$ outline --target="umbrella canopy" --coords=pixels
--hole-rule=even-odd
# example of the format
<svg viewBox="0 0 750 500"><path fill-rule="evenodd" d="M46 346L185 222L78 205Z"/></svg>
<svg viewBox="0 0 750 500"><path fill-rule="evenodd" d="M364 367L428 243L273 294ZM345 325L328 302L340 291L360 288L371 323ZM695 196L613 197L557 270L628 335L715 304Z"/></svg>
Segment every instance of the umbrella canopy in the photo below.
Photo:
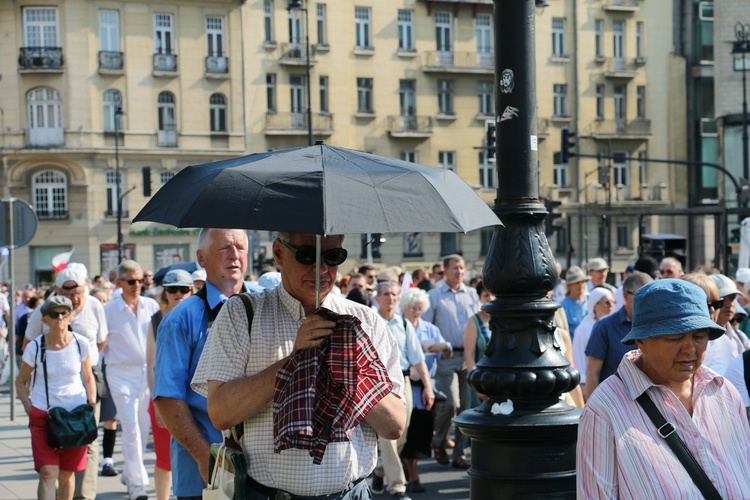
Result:
<svg viewBox="0 0 750 500"><path fill-rule="evenodd" d="M156 271L153 277L155 284L161 286L163 280L166 275L169 271L179 269L184 270L191 273L199 269L197 262L193 261L188 261L186 262L178 262L168 266L163 267Z"/></svg>
<svg viewBox="0 0 750 500"><path fill-rule="evenodd" d="M212 227L301 232L321 235L378 232L465 232L482 227L502 224L495 214L467 184L451 171L322 144L312 146L262 153L185 168L165 184L132 221L154 221L180 227Z"/></svg>

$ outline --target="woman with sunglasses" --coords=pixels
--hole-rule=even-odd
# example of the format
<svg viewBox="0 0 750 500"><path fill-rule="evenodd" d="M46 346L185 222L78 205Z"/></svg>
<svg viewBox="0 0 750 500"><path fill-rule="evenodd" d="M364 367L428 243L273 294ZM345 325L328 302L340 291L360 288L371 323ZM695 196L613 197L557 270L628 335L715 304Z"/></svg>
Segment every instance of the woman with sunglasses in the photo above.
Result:
<svg viewBox="0 0 750 500"><path fill-rule="evenodd" d="M167 272L162 282L161 303L163 307L152 316L148 331L147 342L147 377L149 389L153 395L153 373L156 356L156 338L161 320L183 300L191 295L193 291L193 282L191 274L183 270L174 270ZM153 401L150 400L148 409L151 421L151 427L154 440L154 449L156 456L154 478L157 500L169 500L172 480L171 473L170 448L171 435L156 410Z"/></svg>
<svg viewBox="0 0 750 500"><path fill-rule="evenodd" d="M41 307L42 322L49 328L47 333L31 342L24 351L22 365L15 383L19 398L29 418L34 466L40 477L37 493L37 499L56 499L56 482L58 486L57 498L61 500L72 500L75 486L74 472L85 470L87 461L87 446L71 449L52 449L47 442L47 410L51 407L62 407L69 411L87 403L93 407L96 403L96 390L89 357L89 343L87 338L67 330L72 318L73 304L69 299L58 295L46 300Z"/></svg>
<svg viewBox="0 0 750 500"><path fill-rule="evenodd" d="M613 294L608 289L601 287L596 287L590 293L588 300L588 311L586 315L578 326L573 341L573 354L574 364L580 374L580 386L585 395L586 371L588 362L585 352L594 325L597 321L614 312L615 308L615 300Z"/></svg>

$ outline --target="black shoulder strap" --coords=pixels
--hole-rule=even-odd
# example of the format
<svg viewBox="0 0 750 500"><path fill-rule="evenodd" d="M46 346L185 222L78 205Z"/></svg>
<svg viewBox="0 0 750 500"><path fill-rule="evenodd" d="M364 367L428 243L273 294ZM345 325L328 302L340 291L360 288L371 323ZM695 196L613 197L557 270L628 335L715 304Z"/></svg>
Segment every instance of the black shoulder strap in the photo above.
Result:
<svg viewBox="0 0 750 500"><path fill-rule="evenodd" d="M743 354L743 368L744 378L746 386L746 390L750 396L750 350L746 350Z"/></svg>
<svg viewBox="0 0 750 500"><path fill-rule="evenodd" d="M41 354L42 363L43 367L43 372L45 385L45 389L48 411L50 407L48 389L48 382L46 362L46 354L45 339L45 335L42 335L40 340Z"/></svg>
<svg viewBox="0 0 750 500"><path fill-rule="evenodd" d="M212 309L208 301L207 294L207 288L205 284L195 295L202 299L205 303L208 315L208 327L210 328L212 325L223 305L220 303L216 308Z"/></svg>

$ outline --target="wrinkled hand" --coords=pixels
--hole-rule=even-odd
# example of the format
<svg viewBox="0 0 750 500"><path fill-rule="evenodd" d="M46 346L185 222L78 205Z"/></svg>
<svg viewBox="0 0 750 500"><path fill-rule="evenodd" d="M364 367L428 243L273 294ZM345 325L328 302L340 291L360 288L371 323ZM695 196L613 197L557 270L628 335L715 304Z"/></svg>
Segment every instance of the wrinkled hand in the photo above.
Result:
<svg viewBox="0 0 750 500"><path fill-rule="evenodd" d="M435 399L433 389L430 385L430 387L424 386L422 393L422 401L425 407L428 411L432 409Z"/></svg>
<svg viewBox="0 0 750 500"><path fill-rule="evenodd" d="M304 323L299 327L294 347L294 352L300 349L314 347L318 347L322 343L323 339L331 335L336 324L334 321L327 320L318 315L311 315L305 319Z"/></svg>

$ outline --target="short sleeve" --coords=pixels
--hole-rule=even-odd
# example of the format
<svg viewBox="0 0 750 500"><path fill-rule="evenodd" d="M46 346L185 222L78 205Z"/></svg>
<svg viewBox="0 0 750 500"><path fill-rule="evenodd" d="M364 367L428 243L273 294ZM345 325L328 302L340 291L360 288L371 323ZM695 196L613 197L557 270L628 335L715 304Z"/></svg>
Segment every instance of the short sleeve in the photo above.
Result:
<svg viewBox="0 0 750 500"><path fill-rule="evenodd" d="M750 401L744 375L744 368L743 355L739 355L730 362L724 375L725 378L735 386L741 396L744 407L750 407Z"/></svg>
<svg viewBox="0 0 750 500"><path fill-rule="evenodd" d="M586 407L582 413L578 428L578 439L576 451L577 489L577 497L588 499L607 499L618 498L616 447L614 433L611 425L602 417Z"/></svg>

